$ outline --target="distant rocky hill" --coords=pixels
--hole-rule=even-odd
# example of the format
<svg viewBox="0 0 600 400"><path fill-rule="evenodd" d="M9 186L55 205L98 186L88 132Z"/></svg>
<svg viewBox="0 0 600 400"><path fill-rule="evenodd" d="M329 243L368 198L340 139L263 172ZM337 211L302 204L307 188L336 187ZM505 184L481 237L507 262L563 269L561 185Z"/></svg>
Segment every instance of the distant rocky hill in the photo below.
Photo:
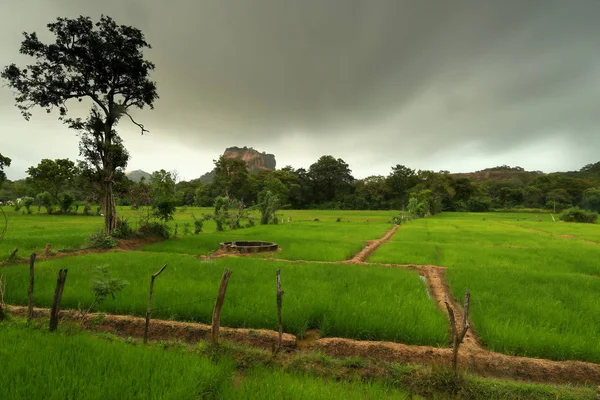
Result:
<svg viewBox="0 0 600 400"><path fill-rule="evenodd" d="M536 177L540 175L544 175L544 173L540 171L527 171L520 167L512 167L504 165L504 166L489 168L475 172L463 173L457 173L449 174L456 178L460 178L462 177L470 179L480 183L489 180L504 180L517 179L526 182L533 180Z"/></svg>
<svg viewBox="0 0 600 400"><path fill-rule="evenodd" d="M142 170L136 170L134 171L130 171L125 173L125 174L129 180L136 182L140 182L143 177L146 182L149 182L151 175L151 174L146 172Z"/></svg>
<svg viewBox="0 0 600 400"><path fill-rule="evenodd" d="M264 152L260 152L251 147L233 147L226 148L222 156L226 158L238 159L246 162L249 173L256 173L262 170L276 170L276 163L275 156ZM201 183L206 184L211 183L214 177L214 168L213 170L201 176L199 179Z"/></svg>

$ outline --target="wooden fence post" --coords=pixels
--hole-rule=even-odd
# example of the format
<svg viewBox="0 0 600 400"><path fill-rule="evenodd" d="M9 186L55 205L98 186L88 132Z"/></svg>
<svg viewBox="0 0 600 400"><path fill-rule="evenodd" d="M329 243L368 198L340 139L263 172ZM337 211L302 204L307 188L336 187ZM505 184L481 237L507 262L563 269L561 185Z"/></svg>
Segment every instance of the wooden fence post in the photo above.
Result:
<svg viewBox="0 0 600 400"><path fill-rule="evenodd" d="M457 373L458 363L458 352L460 344L462 343L467 332L469 328L468 316L470 307L470 295L469 291L465 291L463 319L462 323L461 332L458 332L454 312L451 306L450 306L448 297L446 297L445 302L452 331L453 353L452 366L455 373Z"/></svg>
<svg viewBox="0 0 600 400"><path fill-rule="evenodd" d="M33 317L33 309L34 303L33 305L34 285L34 265L36 257L36 253L32 253L30 257L29 274L30 274L28 294L28 308L27 319L28 323Z"/></svg>
<svg viewBox="0 0 600 400"><path fill-rule="evenodd" d="M148 339L148 334L149 326L151 315L151 307L153 291L153 287L155 279L162 273L167 266L166 263L162 268L151 276L151 279L149 293L146 315L145 327L144 332L143 343L146 344Z"/></svg>
<svg viewBox="0 0 600 400"><path fill-rule="evenodd" d="M282 348L282 337L283 333L282 318L282 299L284 292L281 288L280 270L278 268L276 271L276 289L277 309L278 331L279 332L276 353Z"/></svg>
<svg viewBox="0 0 600 400"><path fill-rule="evenodd" d="M7 262L11 262L15 260L16 258L16 256L19 250L18 248L15 248L10 254L8 258L7 257Z"/></svg>
<svg viewBox="0 0 600 400"><path fill-rule="evenodd" d="M49 325L50 331L54 331L58 325L58 316L60 309L60 302L63 292L68 270L66 269L60 269L58 274L57 283L54 296L53 301L50 318L50 323Z"/></svg>
<svg viewBox="0 0 600 400"><path fill-rule="evenodd" d="M213 344L218 344L219 336L220 321L221 311L224 301L228 284L229 279L232 273L233 272L225 268L222 277L218 293L213 312L212 316L211 335L211 340Z"/></svg>

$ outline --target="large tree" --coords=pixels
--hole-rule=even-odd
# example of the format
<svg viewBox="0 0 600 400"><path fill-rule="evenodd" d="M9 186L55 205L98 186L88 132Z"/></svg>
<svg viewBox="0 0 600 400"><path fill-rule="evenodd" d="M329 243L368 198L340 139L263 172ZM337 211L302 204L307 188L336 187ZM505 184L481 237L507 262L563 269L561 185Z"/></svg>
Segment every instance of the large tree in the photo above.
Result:
<svg viewBox="0 0 600 400"><path fill-rule="evenodd" d="M4 171L4 167L8 167L11 163L11 159L0 154L0 187L5 180L6 180L6 176Z"/></svg>
<svg viewBox="0 0 600 400"><path fill-rule="evenodd" d="M31 116L31 109L36 106L42 107L49 113L57 108L59 118L71 128L78 130L88 142L83 147L96 153L90 159L89 154L82 153L92 165L96 161L101 165L102 203L104 209L106 233L110 233L116 224L116 211L113 194L114 176L123 156L121 140L114 129L122 117L127 116L143 133L148 131L130 116L130 108L152 107L158 97L155 82L149 79L149 74L155 68L154 64L144 59L143 50L151 47L140 30L130 26L118 25L109 17L103 16L95 23L88 17L81 16L73 19L59 17L56 22L46 25L55 38L54 43L47 44L40 41L36 33L25 33L19 53L35 58L35 62L24 68L12 64L4 68L0 75L15 92L16 104L27 121ZM68 116L67 102L74 99L81 101L86 98L94 104L86 121Z"/></svg>
<svg viewBox="0 0 600 400"><path fill-rule="evenodd" d="M337 197L350 193L354 179L348 164L340 158L337 159L330 155L324 155L311 165L308 171L308 175L313 185L313 198L316 203L333 201Z"/></svg>
<svg viewBox="0 0 600 400"><path fill-rule="evenodd" d="M30 167L27 171L29 178L38 192L48 191L56 204L60 203L61 199L60 196L69 186L73 184L74 179L78 173L78 169L72 161L68 159L58 159L54 160L46 159L42 159L40 163L34 167Z"/></svg>

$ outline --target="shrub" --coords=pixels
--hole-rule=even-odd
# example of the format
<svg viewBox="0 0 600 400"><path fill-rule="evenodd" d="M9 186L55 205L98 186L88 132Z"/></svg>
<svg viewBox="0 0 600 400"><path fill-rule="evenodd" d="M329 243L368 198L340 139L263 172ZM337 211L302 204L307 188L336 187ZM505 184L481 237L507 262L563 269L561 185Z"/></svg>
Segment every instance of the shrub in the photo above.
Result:
<svg viewBox="0 0 600 400"><path fill-rule="evenodd" d="M44 206L46 209L48 214L52 214L54 207L53 208L53 203L52 196L47 192L42 192L36 196L36 200L38 201L39 206Z"/></svg>
<svg viewBox="0 0 600 400"><path fill-rule="evenodd" d="M26 210L28 214L31 214L31 206L32 206L34 202L34 198L27 196L22 198L21 197L21 201L24 208L25 207Z"/></svg>
<svg viewBox="0 0 600 400"><path fill-rule="evenodd" d="M116 226L111 233L113 237L126 239L133 235L133 230L129 222L129 218L124 218L118 217L117 221Z"/></svg>
<svg viewBox="0 0 600 400"><path fill-rule="evenodd" d="M275 214L280 206L279 198L268 190L262 190L258 195L258 202L257 207L261 215L260 223L264 225L269 223L269 221L274 219Z"/></svg>
<svg viewBox="0 0 600 400"><path fill-rule="evenodd" d="M598 213L591 211L583 210L577 207L573 207L564 211L561 215L560 219L566 222L594 223L596 223L598 217Z"/></svg>
<svg viewBox="0 0 600 400"><path fill-rule="evenodd" d="M110 272L106 266L101 266L96 268L95 274L95 278L92 283L92 290L95 297L93 302L87 311L89 313L96 304L102 304L105 299L110 296L115 300L115 295L129 284L127 281L114 278L111 277Z"/></svg>
<svg viewBox="0 0 600 400"><path fill-rule="evenodd" d="M63 213L68 213L75 200L70 194L66 193L61 196L60 201L60 208Z"/></svg>
<svg viewBox="0 0 600 400"><path fill-rule="evenodd" d="M151 221L152 222L147 222L141 225L139 229L138 228L138 233L144 236L148 236L161 237L167 240L170 236L170 234L168 226L159 222Z"/></svg>
<svg viewBox="0 0 600 400"><path fill-rule="evenodd" d="M100 231L92 234L88 239L88 248L101 249L109 249L113 248L117 246L117 244L111 236L106 235L104 231Z"/></svg>
<svg viewBox="0 0 600 400"><path fill-rule="evenodd" d="M473 212L488 212L491 206L491 200L487 197L472 197L468 200L467 205L467 207L468 211Z"/></svg>

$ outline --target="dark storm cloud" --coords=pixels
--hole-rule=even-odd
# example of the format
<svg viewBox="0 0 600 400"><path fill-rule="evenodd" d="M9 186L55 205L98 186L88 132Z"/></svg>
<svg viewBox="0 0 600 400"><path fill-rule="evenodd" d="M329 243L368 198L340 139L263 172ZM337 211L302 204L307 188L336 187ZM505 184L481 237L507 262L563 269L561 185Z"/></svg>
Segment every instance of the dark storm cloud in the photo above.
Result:
<svg viewBox="0 0 600 400"><path fill-rule="evenodd" d="M71 16L109 14L120 23L135 25L143 30L154 49L147 56L156 63L160 98L155 111L138 114L156 135L193 146L220 149L230 145L251 145L277 153L279 160L300 160L299 152L305 154L305 166L321 154L330 153L361 164L353 167L357 171L382 164L381 174L398 161L425 169L432 156L446 161L446 169L452 169L467 150L480 152L479 168L489 154L506 154L534 143L549 143L564 137L571 138L575 166L580 164L582 142L588 151L584 157L594 157L590 149L600 146L598 106L600 102L600 0L504 0L322 1L242 0L232 1L117 1L67 0L15 2L0 0L3 10L8 10L2 29L0 61L10 62L18 47L19 31L43 31L45 23L60 15ZM10 97L0 96L1 114L14 113Z"/></svg>

